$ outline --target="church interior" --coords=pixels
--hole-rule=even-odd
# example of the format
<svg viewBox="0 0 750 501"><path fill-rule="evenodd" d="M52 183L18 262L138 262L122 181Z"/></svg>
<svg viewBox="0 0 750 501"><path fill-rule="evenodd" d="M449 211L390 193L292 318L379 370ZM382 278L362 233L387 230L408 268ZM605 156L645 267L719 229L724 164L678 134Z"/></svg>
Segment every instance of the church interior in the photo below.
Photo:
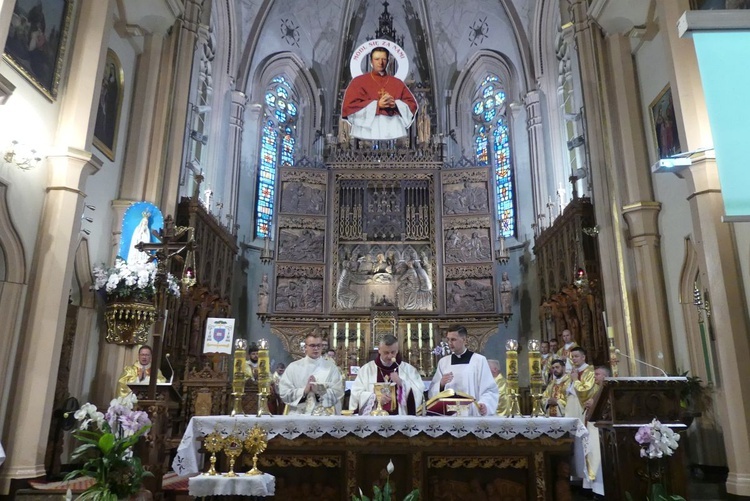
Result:
<svg viewBox="0 0 750 501"><path fill-rule="evenodd" d="M75 446L68 415L88 401L103 410L118 393L118 379L145 343L175 392L168 404L147 392L164 415L147 459L159 478L170 473L170 463L192 417L230 414L233 404L257 413L258 384L242 380L238 398L231 354L206 353L207 327L233 318L234 337L255 346L262 340L270 369L303 358L306 335L320 334L344 373L371 360L383 333L398 337L402 356L430 380L450 325L465 325L469 349L496 361L519 392L522 413L530 415L536 374L528 351L568 330L594 366L611 365L618 377L686 376L691 417L681 430L679 479L716 477L729 499L750 499L750 317L750 197L743 190L741 153L723 153L746 144L747 126L740 116L722 126L718 94L738 109L746 105L741 59L750 27L750 1L737 0L0 0L0 255L0 495L8 500L40 479L59 479L69 468ZM369 482L382 456L365 456L365 448L383 447L395 454L396 472L410 482L430 499L466 499L436 493L469 488L472 464L447 472L441 488L431 485L429 457L399 452L399 447L452 452L451 437L386 446L373 437L347 451L332 442L303 437L281 441L277 453L307 458L297 472L315 479L328 459L349 472L340 489L314 495L320 499L349 499L362 478ZM370 51L377 46L390 49L386 80L399 78L414 97L416 112L399 138L362 138L341 114L352 77L370 74ZM513 442L496 437L471 445L480 457L529 452L517 499L571 499L555 463L574 440ZM142 267L170 273L138 306L107 278L121 257L134 266L143 255ZM706 35L725 33L735 37L725 52L708 53ZM498 477L485 468L471 482L513 481L497 462ZM302 495L277 481L277 494ZM175 498L157 486L154 499ZM534 470L548 483L534 487ZM314 459L323 443L329 458ZM610 491L604 499L626 499Z"/></svg>

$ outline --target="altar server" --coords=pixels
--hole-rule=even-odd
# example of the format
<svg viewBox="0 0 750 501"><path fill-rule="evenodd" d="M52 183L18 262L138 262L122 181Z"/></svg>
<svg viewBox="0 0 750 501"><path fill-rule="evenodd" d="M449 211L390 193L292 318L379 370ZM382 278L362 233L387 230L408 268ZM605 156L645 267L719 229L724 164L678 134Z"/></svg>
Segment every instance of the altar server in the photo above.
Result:
<svg viewBox="0 0 750 501"><path fill-rule="evenodd" d="M325 410L326 414L340 413L344 389L340 372L334 363L321 356L323 344L321 335L316 332L312 332L305 337L305 357L290 364L283 373L279 382L279 391L281 399L287 405L287 414L312 414L315 409L319 407Z"/></svg>
<svg viewBox="0 0 750 501"><path fill-rule="evenodd" d="M477 405L471 405L470 415L492 415L496 414L499 396L498 388L491 373L486 357L471 351L466 347L467 337L467 329L461 325L450 326L447 335L447 341L453 353L440 359L429 391L430 399L446 389L453 389L470 395L476 399Z"/></svg>
<svg viewBox="0 0 750 501"><path fill-rule="evenodd" d="M395 389L396 401L391 401L390 393L384 393L381 401L383 408L391 414L406 415L415 415L418 407L422 404L424 391L424 384L416 368L402 360L399 350L399 343L395 336L388 334L383 337L378 346L378 355L375 360L369 362L360 368L358 375L352 386L349 407L353 411L359 410L361 415L369 415L376 406L374 387L374 383L395 383Z"/></svg>

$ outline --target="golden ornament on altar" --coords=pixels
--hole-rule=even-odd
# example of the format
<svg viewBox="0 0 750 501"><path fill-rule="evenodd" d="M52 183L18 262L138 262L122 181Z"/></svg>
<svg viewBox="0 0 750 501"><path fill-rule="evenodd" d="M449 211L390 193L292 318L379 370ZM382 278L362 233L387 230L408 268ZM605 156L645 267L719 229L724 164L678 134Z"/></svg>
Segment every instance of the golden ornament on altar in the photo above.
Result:
<svg viewBox="0 0 750 501"><path fill-rule="evenodd" d="M212 476L218 475L215 469L216 457L216 453L222 450L224 446L224 439L219 432L214 431L204 438L204 446L205 450L211 453L210 460L211 467L206 474Z"/></svg>
<svg viewBox="0 0 750 501"><path fill-rule="evenodd" d="M254 455L253 456L253 468L247 472L247 475L260 475L264 473L257 468L258 455L267 449L267 435L265 431L258 426L256 424L248 434L244 442L245 450Z"/></svg>
<svg viewBox="0 0 750 501"><path fill-rule="evenodd" d="M229 471L223 476L230 477L236 477L237 475L234 471L234 467L236 460L242 452L243 448L243 444L238 437L234 435L230 435L224 439L224 452L230 459Z"/></svg>

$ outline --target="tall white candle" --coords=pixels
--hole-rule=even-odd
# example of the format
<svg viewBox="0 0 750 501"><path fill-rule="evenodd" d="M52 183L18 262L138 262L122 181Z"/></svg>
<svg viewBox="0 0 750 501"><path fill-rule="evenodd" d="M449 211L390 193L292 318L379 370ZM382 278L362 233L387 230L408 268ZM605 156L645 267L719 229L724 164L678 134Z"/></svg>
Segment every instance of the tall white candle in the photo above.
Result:
<svg viewBox="0 0 750 501"><path fill-rule="evenodd" d="M411 336L409 335L408 328L408 323L407 325L407 333L405 337L405 342L407 350L410 350L412 345L411 340Z"/></svg>
<svg viewBox="0 0 750 501"><path fill-rule="evenodd" d="M337 338L337 322L334 322L333 325L333 332L332 347L335 351L336 348Z"/></svg>
<svg viewBox="0 0 750 501"><path fill-rule="evenodd" d="M345 349L348 349L349 341L349 322L346 322L345 325L345 336L344 345Z"/></svg>
<svg viewBox="0 0 750 501"><path fill-rule="evenodd" d="M360 347L361 333L361 326L360 322L357 322L357 330L356 347L358 351Z"/></svg>
<svg viewBox="0 0 750 501"><path fill-rule="evenodd" d="M410 347L412 342L411 339L411 324L409 323L407 323L407 337L409 344Z"/></svg>
<svg viewBox="0 0 750 501"><path fill-rule="evenodd" d="M434 344L433 331L433 325L430 321L429 326L429 346L433 346L435 343Z"/></svg>
<svg viewBox="0 0 750 501"><path fill-rule="evenodd" d="M421 323L422 322L418 323L418 347L421 351L423 345L422 336L422 325Z"/></svg>

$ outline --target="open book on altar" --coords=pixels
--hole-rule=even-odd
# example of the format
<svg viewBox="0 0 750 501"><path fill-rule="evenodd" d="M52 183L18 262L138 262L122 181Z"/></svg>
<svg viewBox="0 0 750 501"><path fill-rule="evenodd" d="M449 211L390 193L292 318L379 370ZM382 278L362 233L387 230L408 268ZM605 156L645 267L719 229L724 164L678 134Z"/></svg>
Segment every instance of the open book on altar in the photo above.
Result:
<svg viewBox="0 0 750 501"><path fill-rule="evenodd" d="M442 415L448 416L453 415L469 415L469 405L477 405L475 398L462 392L450 388L439 393L417 409L417 414Z"/></svg>

